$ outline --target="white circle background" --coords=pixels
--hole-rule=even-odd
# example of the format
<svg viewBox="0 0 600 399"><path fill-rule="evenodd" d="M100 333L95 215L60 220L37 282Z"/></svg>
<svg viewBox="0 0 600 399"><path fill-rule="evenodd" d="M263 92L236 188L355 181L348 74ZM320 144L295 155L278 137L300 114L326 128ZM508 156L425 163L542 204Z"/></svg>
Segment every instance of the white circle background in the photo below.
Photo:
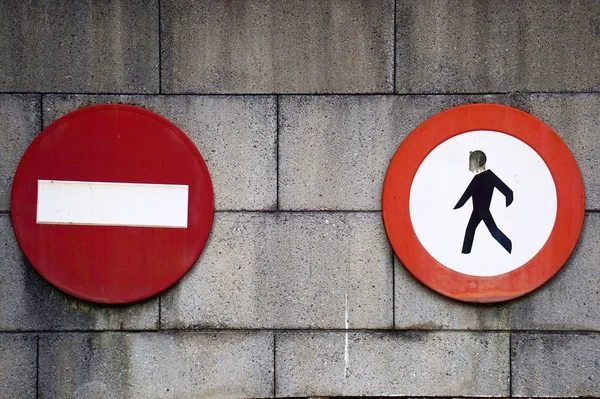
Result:
<svg viewBox="0 0 600 399"><path fill-rule="evenodd" d="M518 268L534 257L547 241L555 222L557 206L556 188L549 169L538 153L518 138L499 132L482 130L466 132L450 138L433 149L423 161L416 173L410 189L409 211L413 227L419 240L430 255L443 265L460 273L476 276L493 276L509 272ZM471 254L461 254L465 230L473 208L471 198L461 209L453 209L475 174L469 171L469 152L476 150L483 150L487 158L486 168L492 170L514 193L514 202L506 208L506 199L500 191L494 190L490 211L499 229L512 240L512 254L508 253L491 235L483 222L477 226Z"/></svg>

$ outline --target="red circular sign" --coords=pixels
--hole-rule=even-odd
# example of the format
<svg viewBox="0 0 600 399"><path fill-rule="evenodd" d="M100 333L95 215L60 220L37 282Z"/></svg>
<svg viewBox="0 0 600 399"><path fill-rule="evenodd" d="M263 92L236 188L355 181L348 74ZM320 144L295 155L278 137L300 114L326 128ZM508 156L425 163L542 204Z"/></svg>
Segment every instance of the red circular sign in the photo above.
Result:
<svg viewBox="0 0 600 399"><path fill-rule="evenodd" d="M526 294L548 281L565 263L576 245L583 225L585 201L582 179L575 160L566 145L552 129L536 118L524 112L510 107L491 104L473 104L454 108L438 114L418 126L401 144L392 159L385 178L382 196L382 215L387 234L394 251L402 263L418 280L439 293L462 301L479 302L496 302L510 299ZM550 223L549 236L538 252L528 261L511 271L494 276L477 276L458 272L441 263L428 252L416 233L409 207L412 184L421 165L432 151L448 140L462 134L478 131L490 131L511 136L520 140L536 151L547 166L556 189L556 217L553 227ZM512 203L512 196L506 203Z"/></svg>
<svg viewBox="0 0 600 399"><path fill-rule="evenodd" d="M197 148L183 132L169 121L149 111L134 106L105 104L84 108L66 115L49 125L29 146L18 166L12 187L11 214L16 237L25 255L40 274L58 288L72 295L89 301L105 303L128 303L153 296L175 283L190 269L199 256L209 236L213 217L213 190L208 170Z"/></svg>

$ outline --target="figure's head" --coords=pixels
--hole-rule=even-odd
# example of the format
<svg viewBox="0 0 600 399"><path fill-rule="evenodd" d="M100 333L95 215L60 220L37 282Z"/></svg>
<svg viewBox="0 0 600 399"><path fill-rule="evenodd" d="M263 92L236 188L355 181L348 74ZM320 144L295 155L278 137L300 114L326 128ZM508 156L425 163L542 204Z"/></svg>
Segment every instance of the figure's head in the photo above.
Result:
<svg viewBox="0 0 600 399"><path fill-rule="evenodd" d="M484 171L487 158L484 152L479 150L475 150L470 152L469 161L469 169L471 172L478 173Z"/></svg>

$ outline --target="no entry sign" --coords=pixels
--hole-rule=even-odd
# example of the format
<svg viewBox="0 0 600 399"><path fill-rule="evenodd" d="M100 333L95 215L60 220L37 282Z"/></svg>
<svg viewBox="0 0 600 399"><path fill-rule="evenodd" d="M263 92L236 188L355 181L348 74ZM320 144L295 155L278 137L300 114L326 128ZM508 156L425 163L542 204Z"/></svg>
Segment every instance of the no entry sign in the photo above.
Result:
<svg viewBox="0 0 600 399"><path fill-rule="evenodd" d="M573 156L557 134L537 118L514 108L490 104L476 104L454 108L434 116L415 129L403 142L392 159L384 182L382 205L385 228L394 251L404 265L418 280L438 292L458 300L478 302L493 302L511 299L529 292L546 282L564 265L578 241L584 218L584 191L580 173Z"/></svg>
<svg viewBox="0 0 600 399"><path fill-rule="evenodd" d="M195 146L181 130L164 118L138 107L123 105L100 105L84 108L66 115L50 125L32 142L20 162L13 183L11 201L11 214L16 237L25 255L40 274L57 287L70 294L90 301L108 303L126 303L143 299L159 293L180 279L192 266L200 254L208 238L213 219L213 190L207 167Z"/></svg>

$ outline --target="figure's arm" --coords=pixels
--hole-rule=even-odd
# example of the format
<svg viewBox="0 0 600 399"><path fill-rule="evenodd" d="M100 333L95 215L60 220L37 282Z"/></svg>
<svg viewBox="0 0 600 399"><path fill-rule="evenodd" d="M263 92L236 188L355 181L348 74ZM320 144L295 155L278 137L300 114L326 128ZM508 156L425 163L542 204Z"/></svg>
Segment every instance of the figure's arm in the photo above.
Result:
<svg viewBox="0 0 600 399"><path fill-rule="evenodd" d="M508 207L513 201L513 191L499 178L492 172L494 179L495 186L506 198L506 206Z"/></svg>
<svg viewBox="0 0 600 399"><path fill-rule="evenodd" d="M457 203L453 209L457 209L462 207L472 195L472 182L471 182Z"/></svg>

